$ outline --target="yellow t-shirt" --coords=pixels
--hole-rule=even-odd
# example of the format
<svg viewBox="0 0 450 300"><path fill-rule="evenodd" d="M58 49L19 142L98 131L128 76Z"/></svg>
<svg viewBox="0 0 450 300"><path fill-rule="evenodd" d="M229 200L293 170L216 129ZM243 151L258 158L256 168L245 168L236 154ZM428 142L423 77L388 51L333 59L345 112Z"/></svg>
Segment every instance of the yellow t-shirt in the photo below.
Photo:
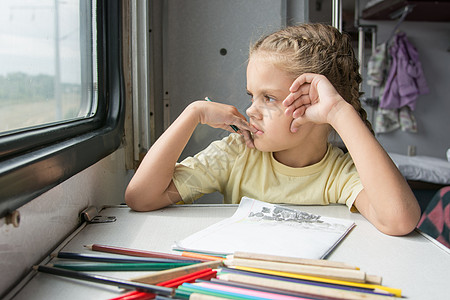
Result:
<svg viewBox="0 0 450 300"><path fill-rule="evenodd" d="M242 137L237 134L231 134L223 139L212 143L203 151L176 164L173 180L184 202L191 203L204 194L218 191L223 194L225 203L239 203L242 197L244 196L271 203L277 203L311 205L326 205L332 203L346 204L351 209L358 194L363 188L354 164L349 154L344 154L342 150L330 144L324 157L320 162L303 168L293 168L282 164L275 160L272 153L264 152L246 147Z"/></svg>

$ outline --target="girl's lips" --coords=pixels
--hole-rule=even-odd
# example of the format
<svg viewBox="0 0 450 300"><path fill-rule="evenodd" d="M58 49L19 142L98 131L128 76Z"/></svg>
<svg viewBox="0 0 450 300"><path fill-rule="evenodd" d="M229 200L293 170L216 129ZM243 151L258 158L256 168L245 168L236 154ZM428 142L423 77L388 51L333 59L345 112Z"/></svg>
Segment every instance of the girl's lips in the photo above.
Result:
<svg viewBox="0 0 450 300"><path fill-rule="evenodd" d="M251 125L255 130L256 128L256 132L252 133L255 135L262 135L264 132L254 125L253 124Z"/></svg>

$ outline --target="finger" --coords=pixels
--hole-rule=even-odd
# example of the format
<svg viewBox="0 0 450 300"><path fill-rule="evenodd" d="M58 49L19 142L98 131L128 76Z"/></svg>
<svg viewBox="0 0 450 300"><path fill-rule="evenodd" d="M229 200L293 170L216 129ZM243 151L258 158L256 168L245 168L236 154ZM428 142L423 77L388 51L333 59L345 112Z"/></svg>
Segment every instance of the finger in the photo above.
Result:
<svg viewBox="0 0 450 300"><path fill-rule="evenodd" d="M309 96L310 95L303 95L300 97L288 107L286 108L285 113L286 116L292 116L294 111L302 106L311 104L311 100Z"/></svg>
<svg viewBox="0 0 450 300"><path fill-rule="evenodd" d="M306 83L312 83L314 79L315 78L324 77L323 75L311 73L305 73L301 75L295 80L294 81L291 86L290 89L291 92L295 92L300 86Z"/></svg>
<svg viewBox="0 0 450 300"><path fill-rule="evenodd" d="M298 90L304 83L310 82L311 81L306 81L306 72L295 79L291 85L289 90L291 91L289 92L294 92Z"/></svg>
<svg viewBox="0 0 450 300"><path fill-rule="evenodd" d="M235 118L231 124L229 124L230 126L232 125L236 126L239 130L239 131L243 131L256 132L257 130L253 127L244 119L242 119L243 117L242 115L242 118L238 117Z"/></svg>
<svg viewBox="0 0 450 300"><path fill-rule="evenodd" d="M282 101L283 105L287 107L297 100L301 96L309 94L310 88L310 84L308 83L309 84L304 84L301 86L295 91L291 91L291 93Z"/></svg>
<svg viewBox="0 0 450 300"><path fill-rule="evenodd" d="M243 131L242 134L247 147L251 148L255 148L252 135L251 134L249 131Z"/></svg>
<svg viewBox="0 0 450 300"><path fill-rule="evenodd" d="M292 120L291 125L290 129L292 133L296 133L301 125L305 123L305 121L303 117L299 117Z"/></svg>
<svg viewBox="0 0 450 300"><path fill-rule="evenodd" d="M302 117L305 113L307 108L311 106L310 104L306 104L296 109L292 114L293 118L297 118Z"/></svg>
<svg viewBox="0 0 450 300"><path fill-rule="evenodd" d="M235 133L235 129L234 131L233 129L230 125L224 124L220 124L216 126L212 126L212 127L217 128L219 128L232 133Z"/></svg>

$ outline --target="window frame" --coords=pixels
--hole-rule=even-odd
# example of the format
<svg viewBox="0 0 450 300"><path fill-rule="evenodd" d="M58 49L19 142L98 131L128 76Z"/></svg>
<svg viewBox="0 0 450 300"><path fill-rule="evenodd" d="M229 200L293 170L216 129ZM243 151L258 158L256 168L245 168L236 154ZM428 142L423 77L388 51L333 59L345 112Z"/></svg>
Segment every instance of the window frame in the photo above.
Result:
<svg viewBox="0 0 450 300"><path fill-rule="evenodd" d="M0 219L28 202L115 151L120 146L124 131L125 99L122 64L122 29L121 0L97 0L97 7L97 24L97 41L98 107L95 116L85 119L51 125L0 137Z"/></svg>

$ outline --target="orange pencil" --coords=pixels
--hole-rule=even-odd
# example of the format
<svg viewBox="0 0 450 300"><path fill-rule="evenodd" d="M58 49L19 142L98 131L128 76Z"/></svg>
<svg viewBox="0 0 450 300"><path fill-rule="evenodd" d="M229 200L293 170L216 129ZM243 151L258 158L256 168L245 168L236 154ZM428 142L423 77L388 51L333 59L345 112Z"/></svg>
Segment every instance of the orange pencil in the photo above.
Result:
<svg viewBox="0 0 450 300"><path fill-rule="evenodd" d="M203 260L215 260L222 261L227 259L222 257L209 255L204 254L196 253L191 252L183 251L181 255L181 256L189 258L193 258Z"/></svg>

